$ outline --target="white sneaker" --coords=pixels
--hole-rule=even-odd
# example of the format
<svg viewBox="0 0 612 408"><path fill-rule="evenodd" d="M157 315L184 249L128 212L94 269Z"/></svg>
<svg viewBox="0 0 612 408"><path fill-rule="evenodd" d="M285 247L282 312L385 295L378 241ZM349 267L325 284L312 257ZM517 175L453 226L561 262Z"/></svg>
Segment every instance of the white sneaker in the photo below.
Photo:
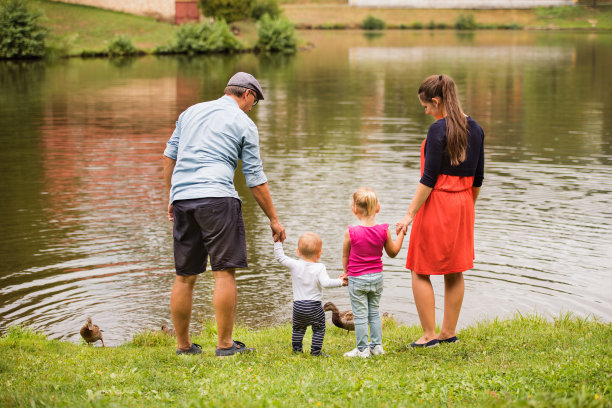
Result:
<svg viewBox="0 0 612 408"><path fill-rule="evenodd" d="M344 354L344 357L354 357L369 358L371 354L370 349L371 348L367 347L362 351L359 351L358 347Z"/></svg>
<svg viewBox="0 0 612 408"><path fill-rule="evenodd" d="M383 355L385 353L383 348L382 345L377 345L372 348L371 349L371 354L375 356L379 355Z"/></svg>

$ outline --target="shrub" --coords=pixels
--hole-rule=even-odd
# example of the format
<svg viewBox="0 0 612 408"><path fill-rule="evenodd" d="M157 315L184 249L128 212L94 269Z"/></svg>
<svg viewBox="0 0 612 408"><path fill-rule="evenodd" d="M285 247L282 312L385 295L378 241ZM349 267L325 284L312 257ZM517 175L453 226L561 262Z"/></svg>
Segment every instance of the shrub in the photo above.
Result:
<svg viewBox="0 0 612 408"><path fill-rule="evenodd" d="M258 34L259 38L256 47L259 51L270 52L295 53L297 50L297 38L293 24L286 19L282 18L273 19L265 13L259 22Z"/></svg>
<svg viewBox="0 0 612 408"><path fill-rule="evenodd" d="M199 2L200 8L205 16L212 17L216 19L222 19L229 23L246 19L251 15L253 0L200 0Z"/></svg>
<svg viewBox="0 0 612 408"><path fill-rule="evenodd" d="M518 30L522 29L522 26L517 23L511 23L503 24L503 23L498 25L498 28L501 29L514 30Z"/></svg>
<svg viewBox="0 0 612 408"><path fill-rule="evenodd" d="M264 14L268 14L272 18L278 18L281 14L281 10L279 7L277 0L254 0L251 12L251 17L256 20L260 20Z"/></svg>
<svg viewBox="0 0 612 408"><path fill-rule="evenodd" d="M385 28L386 24L383 20L375 17L371 15L368 15L363 21L361 25L361 28L365 30L381 30Z"/></svg>
<svg viewBox="0 0 612 408"><path fill-rule="evenodd" d="M411 23L413 24L411 25L413 29L423 29L423 23L419 22L413 22L415 23Z"/></svg>
<svg viewBox="0 0 612 408"><path fill-rule="evenodd" d="M428 23L427 28L430 29L435 29L436 27L436 23L432 20Z"/></svg>
<svg viewBox="0 0 612 408"><path fill-rule="evenodd" d="M174 41L165 47L156 48L156 53L168 53L191 54L233 52L242 50L242 44L234 35L225 21L220 20L213 23L208 22L184 24L179 27L176 32Z"/></svg>
<svg viewBox="0 0 612 408"><path fill-rule="evenodd" d="M315 26L316 29L331 30L336 30L347 29L349 25L342 23L325 23Z"/></svg>
<svg viewBox="0 0 612 408"><path fill-rule="evenodd" d="M461 14L457 19L455 22L454 27L459 30L473 30L478 28L478 25L475 20L473 14L470 13L466 15Z"/></svg>
<svg viewBox="0 0 612 408"><path fill-rule="evenodd" d="M0 0L0 58L10 59L15 58L38 58L45 55L45 42L48 31L37 23L41 16L40 12L28 9L26 0Z"/></svg>
<svg viewBox="0 0 612 408"><path fill-rule="evenodd" d="M139 51L128 37L122 35L114 38L109 45L107 51L110 57L117 56L123 56L136 55Z"/></svg>

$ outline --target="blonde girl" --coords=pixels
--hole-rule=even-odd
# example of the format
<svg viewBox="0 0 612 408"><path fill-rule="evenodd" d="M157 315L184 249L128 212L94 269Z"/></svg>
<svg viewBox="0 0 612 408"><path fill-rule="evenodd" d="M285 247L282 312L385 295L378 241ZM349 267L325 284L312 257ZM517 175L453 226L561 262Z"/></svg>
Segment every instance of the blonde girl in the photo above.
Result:
<svg viewBox="0 0 612 408"><path fill-rule="evenodd" d="M381 208L374 190L364 186L353 193L351 206L353 212L360 221L360 225L354 226L349 226L345 233L342 259L344 271L343 277L348 276L348 287L355 324L356 348L343 355L347 357L360 357L367 358L372 354L377 355L385 353L382 345L382 324L378 308L383 289L382 264L382 254L383 248L390 257L395 257L400 250L403 242L404 232L400 231L395 241L392 240L388 224L376 224L375 217ZM368 326L370 334L370 342L368 342Z"/></svg>

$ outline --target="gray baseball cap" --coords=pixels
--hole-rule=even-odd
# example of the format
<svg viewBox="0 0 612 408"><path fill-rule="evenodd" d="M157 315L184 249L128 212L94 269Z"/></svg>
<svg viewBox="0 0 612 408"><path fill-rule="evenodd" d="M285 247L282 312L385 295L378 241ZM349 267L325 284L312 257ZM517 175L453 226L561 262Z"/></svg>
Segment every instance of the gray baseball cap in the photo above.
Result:
<svg viewBox="0 0 612 408"><path fill-rule="evenodd" d="M237 86L245 88L252 90L256 92L259 100L263 100L264 98L262 89L260 85L253 75L243 72L238 72L231 77L226 86Z"/></svg>

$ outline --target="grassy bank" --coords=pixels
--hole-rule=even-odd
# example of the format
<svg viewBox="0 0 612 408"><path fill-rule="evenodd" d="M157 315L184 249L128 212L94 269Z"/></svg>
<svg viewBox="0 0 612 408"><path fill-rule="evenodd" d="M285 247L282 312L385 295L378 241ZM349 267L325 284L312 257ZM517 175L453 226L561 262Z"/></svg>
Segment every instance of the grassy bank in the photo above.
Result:
<svg viewBox="0 0 612 408"><path fill-rule="evenodd" d="M152 18L111 11L92 7L55 2L44 0L31 0L31 7L43 11L45 18L41 21L43 25L49 28L52 35L52 41L58 42L67 49L69 55L79 55L84 51L99 52L106 48L114 37L121 35L128 36L137 47L144 50L151 51L157 46L166 44L174 34L177 27L169 23L159 22Z"/></svg>
<svg viewBox="0 0 612 408"><path fill-rule="evenodd" d="M471 14L479 25L485 27L496 27L513 25L528 29L585 29L612 30L612 5L592 8L582 6L508 10L471 10L449 9L397 9L365 8L351 7L333 0L312 3L290 2L283 4L284 14L299 28L323 28L327 27L346 28L358 28L369 14L386 22L388 28L395 28L420 26L427 27L433 22L435 26L452 28L460 17Z"/></svg>
<svg viewBox="0 0 612 408"><path fill-rule="evenodd" d="M404 344L418 337L419 328L396 325L393 320L385 320L384 339L387 354L366 360L342 358L342 353L354 347L354 335L329 326L323 348L332 357L324 358L290 354L291 327L285 326L252 331L240 328L234 336L259 350L254 354L223 359L214 358L215 326L209 323L194 340L204 346L204 356L174 356L174 340L161 334L142 333L124 346L106 349L49 340L23 329L13 329L0 340L0 406L180 406L196 407L277 406L463 406L608 407L612 405L612 325L564 316L551 321L535 316L518 316L513 319L479 323L460 332L461 343L441 346L425 350L404 350Z"/></svg>
<svg viewBox="0 0 612 408"><path fill-rule="evenodd" d="M374 9L350 7L346 1L326 0L307 2L290 0L281 3L285 16L299 28L358 28L369 14L385 21L388 28L430 27L431 26L452 28L460 16L471 14L478 26L489 27L513 26L531 29L587 29L612 30L612 6L606 6L595 9L584 7L543 8L528 10L441 10L419 9ZM152 18L133 15L90 7L42 0L32 0L32 6L43 11L46 16L42 23L50 29L55 47L62 49L61 53L72 55L79 55L84 51L96 53L104 50L117 35L127 36L136 47L150 53L155 47L167 44L173 37L177 27L169 23L159 22ZM254 22L243 22L234 24L240 30L239 38L248 50L252 48L257 40L257 30Z"/></svg>

